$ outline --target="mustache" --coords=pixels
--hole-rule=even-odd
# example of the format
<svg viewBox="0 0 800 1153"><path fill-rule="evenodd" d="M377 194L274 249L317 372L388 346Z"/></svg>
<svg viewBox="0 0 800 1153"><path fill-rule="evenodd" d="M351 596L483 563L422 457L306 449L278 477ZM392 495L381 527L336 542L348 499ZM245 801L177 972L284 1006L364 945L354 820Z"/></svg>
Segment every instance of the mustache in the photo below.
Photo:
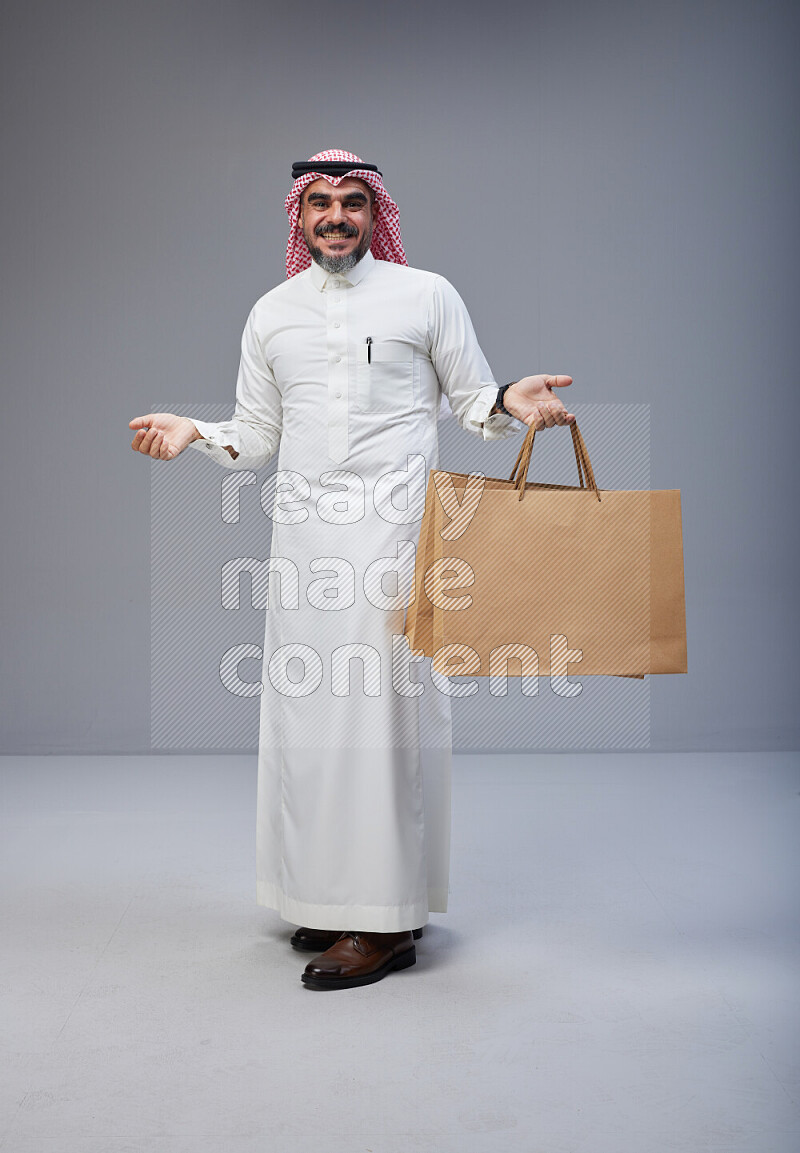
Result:
<svg viewBox="0 0 800 1153"><path fill-rule="evenodd" d="M359 235L358 231L354 226L344 222L342 225L335 227L320 225L315 228L314 235L322 237L340 237L347 238Z"/></svg>

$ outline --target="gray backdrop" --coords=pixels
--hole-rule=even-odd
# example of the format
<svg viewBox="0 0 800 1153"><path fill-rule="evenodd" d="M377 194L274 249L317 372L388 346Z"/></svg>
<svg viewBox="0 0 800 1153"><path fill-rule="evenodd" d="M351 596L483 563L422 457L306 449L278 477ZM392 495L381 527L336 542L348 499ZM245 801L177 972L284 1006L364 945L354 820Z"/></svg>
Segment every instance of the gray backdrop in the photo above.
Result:
<svg viewBox="0 0 800 1153"><path fill-rule="evenodd" d="M574 376L569 404L649 404L653 486L682 488L690 674L652 679L652 747L663 749L797 749L797 471L795 466L797 283L796 19L788 3L624 3L366 4L308 9L242 0L194 3L6 3L2 6L2 204L3 560L3 749L10 752L146 751L150 746L149 513L151 464L130 452L127 421L166 396L187 405L232 400L241 329L253 301L282 278L290 163L325 147L346 147L379 164L400 209L410 263L446 274L463 294L498 380L542 370Z"/></svg>

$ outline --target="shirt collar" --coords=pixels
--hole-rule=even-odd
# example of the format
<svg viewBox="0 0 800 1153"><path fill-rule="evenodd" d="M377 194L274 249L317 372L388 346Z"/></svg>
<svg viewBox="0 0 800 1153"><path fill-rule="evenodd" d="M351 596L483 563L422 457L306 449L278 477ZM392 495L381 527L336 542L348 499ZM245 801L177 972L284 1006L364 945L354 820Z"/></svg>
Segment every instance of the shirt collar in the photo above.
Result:
<svg viewBox="0 0 800 1153"><path fill-rule="evenodd" d="M369 249L362 259L353 268L341 273L329 273L313 260L310 267L311 280L315 288L321 292L332 286L334 281L341 282L350 286L354 286L360 283L375 265L375 258Z"/></svg>

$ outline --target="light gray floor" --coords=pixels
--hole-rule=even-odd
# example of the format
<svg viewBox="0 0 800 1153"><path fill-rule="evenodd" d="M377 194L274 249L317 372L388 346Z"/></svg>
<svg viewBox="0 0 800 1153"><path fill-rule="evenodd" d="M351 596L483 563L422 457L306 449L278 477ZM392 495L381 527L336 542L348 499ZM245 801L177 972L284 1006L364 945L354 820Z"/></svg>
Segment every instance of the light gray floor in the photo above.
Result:
<svg viewBox="0 0 800 1153"><path fill-rule="evenodd" d="M622 755L459 757L455 769L451 911L432 918L414 967L364 989L315 994L299 984L305 956L288 947L288 926L254 903L254 757L6 758L2 761L3 911L1 1149L12 1153L280 1153L285 1151L483 1153L518 1149L535 1153L796 1153L798 1146L798 839L800 767L795 755Z"/></svg>

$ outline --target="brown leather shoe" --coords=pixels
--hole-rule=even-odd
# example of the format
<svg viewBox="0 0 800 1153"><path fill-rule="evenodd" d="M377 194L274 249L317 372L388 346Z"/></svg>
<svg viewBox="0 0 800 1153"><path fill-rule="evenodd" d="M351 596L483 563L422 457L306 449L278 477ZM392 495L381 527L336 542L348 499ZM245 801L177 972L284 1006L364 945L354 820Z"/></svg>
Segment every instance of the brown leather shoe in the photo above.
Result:
<svg viewBox="0 0 800 1153"><path fill-rule="evenodd" d="M389 934L346 932L326 951L308 963L301 979L306 986L313 989L351 988L379 981L391 971L403 969L416 963L416 953L412 933L409 931Z"/></svg>
<svg viewBox="0 0 800 1153"><path fill-rule="evenodd" d="M305 927L299 927L290 939L291 945L297 949L321 953L326 950L338 940L341 935L341 930L323 930ZM416 940L421 938L423 934L423 928L415 928L412 936Z"/></svg>

